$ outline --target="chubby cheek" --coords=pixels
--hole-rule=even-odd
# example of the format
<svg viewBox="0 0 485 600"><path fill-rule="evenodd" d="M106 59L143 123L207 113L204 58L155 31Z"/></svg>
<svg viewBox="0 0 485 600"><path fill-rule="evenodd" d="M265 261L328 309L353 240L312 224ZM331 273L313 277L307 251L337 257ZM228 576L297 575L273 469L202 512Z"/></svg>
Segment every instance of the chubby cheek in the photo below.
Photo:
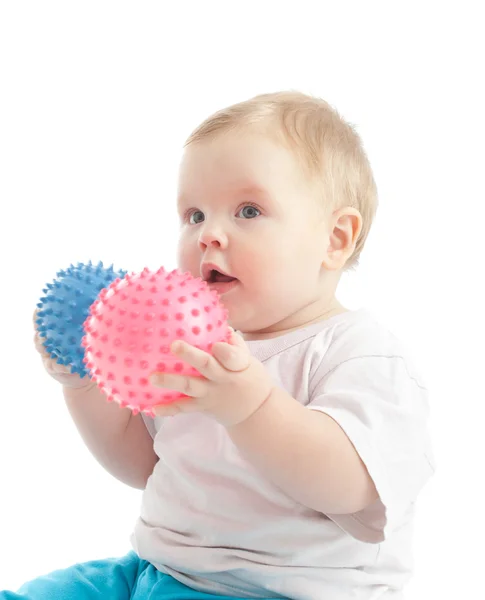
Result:
<svg viewBox="0 0 485 600"><path fill-rule="evenodd" d="M281 276L281 272L285 270L284 257L282 252L272 246L254 245L255 246L245 248L238 256L238 267L237 272L241 274L240 277L247 286L256 294L266 295L268 290L272 288Z"/></svg>
<svg viewBox="0 0 485 600"><path fill-rule="evenodd" d="M196 244L192 243L183 237L181 237L178 243L177 250L177 267L183 271L188 271L195 276L199 276L200 272L200 254Z"/></svg>
<svg viewBox="0 0 485 600"><path fill-rule="evenodd" d="M299 248L290 246L290 244L280 244L280 246L268 248L261 252L259 276L261 289L267 294L278 297L289 293L294 295L299 285L301 285L304 274L307 269L308 257L302 256Z"/></svg>

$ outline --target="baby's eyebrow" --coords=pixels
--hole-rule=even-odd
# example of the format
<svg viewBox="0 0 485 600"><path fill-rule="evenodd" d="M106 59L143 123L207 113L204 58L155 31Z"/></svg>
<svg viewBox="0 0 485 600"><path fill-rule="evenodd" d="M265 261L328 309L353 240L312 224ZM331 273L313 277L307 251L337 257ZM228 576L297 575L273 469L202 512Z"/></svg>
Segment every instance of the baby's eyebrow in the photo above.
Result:
<svg viewBox="0 0 485 600"><path fill-rule="evenodd" d="M226 197L234 197L235 199L247 197L253 198L257 200L271 202L271 198L268 192L260 186L252 184L236 184L225 187L227 188L217 191L216 193L212 192L212 197L217 196ZM177 198L177 207L179 211L190 204L191 206L195 203L189 199L186 194L179 194Z"/></svg>
<svg viewBox="0 0 485 600"><path fill-rule="evenodd" d="M177 198L176 203L176 207L177 211L181 214L189 205L189 199L184 195L178 195Z"/></svg>
<svg viewBox="0 0 485 600"><path fill-rule="evenodd" d="M270 197L265 189L259 186L255 185L245 185L234 190L237 192L249 195L254 195L265 198Z"/></svg>

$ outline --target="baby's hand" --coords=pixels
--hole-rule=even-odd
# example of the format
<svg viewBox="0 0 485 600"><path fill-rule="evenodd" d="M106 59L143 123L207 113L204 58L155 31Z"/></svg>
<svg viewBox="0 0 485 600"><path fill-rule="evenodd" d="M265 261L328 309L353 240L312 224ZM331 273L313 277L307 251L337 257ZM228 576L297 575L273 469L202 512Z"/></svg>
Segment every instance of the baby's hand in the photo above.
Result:
<svg viewBox="0 0 485 600"><path fill-rule="evenodd" d="M175 341L171 348L171 352L199 371L201 377L186 376L168 373L156 373L151 376L153 386L178 391L186 396L170 404L157 406L154 410L157 416L172 416L178 413L202 412L213 417L224 426L230 427L240 423L249 418L269 397L273 389L273 383L263 364L250 354L249 350L242 337L233 331L231 335L230 343L222 342L214 343L211 355L182 341Z"/></svg>
<svg viewBox="0 0 485 600"><path fill-rule="evenodd" d="M36 326L37 317L37 309L34 313L34 332L35 330L34 340L35 346L41 357L44 367L48 374L65 387L78 389L95 385L93 381L86 376L82 378L77 374L71 373L69 367L57 363L48 353L45 348L41 337Z"/></svg>

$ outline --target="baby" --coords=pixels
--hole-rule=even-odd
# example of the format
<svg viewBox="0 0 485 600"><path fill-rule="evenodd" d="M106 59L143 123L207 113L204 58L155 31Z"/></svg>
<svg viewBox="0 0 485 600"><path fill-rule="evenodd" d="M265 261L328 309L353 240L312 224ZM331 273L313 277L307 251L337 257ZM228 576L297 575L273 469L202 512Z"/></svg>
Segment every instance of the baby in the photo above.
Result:
<svg viewBox="0 0 485 600"><path fill-rule="evenodd" d="M61 383L69 410L87 446L106 469L128 485L144 489L140 516L132 534L133 551L124 557L76 565L25 584L17 594L0 592L0 599L105 598L127 599L280 598L300 600L399 599L412 571L412 533L416 499L435 469L427 428L428 404L426 388L396 338L364 310L349 311L336 299L337 288L343 272L357 264L377 208L377 194L373 175L359 136L325 101L298 93L278 93L259 96L216 113L199 126L188 139L181 165L178 199L180 222L179 267L205 279L220 295L233 329L231 342L215 344L212 356L178 340L171 350L200 371L202 379L154 372L152 384L183 392L189 398L159 408L155 420L105 402L99 389L90 381L71 374L46 356L37 333L36 342L48 372Z"/></svg>

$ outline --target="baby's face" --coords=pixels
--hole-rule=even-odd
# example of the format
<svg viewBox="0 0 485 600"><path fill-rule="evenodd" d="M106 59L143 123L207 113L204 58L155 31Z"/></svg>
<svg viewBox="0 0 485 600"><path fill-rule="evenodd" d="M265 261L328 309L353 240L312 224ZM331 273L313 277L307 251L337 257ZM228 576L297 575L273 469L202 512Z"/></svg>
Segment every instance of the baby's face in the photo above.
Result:
<svg viewBox="0 0 485 600"><path fill-rule="evenodd" d="M321 296L321 267L327 233L319 210L296 159L290 151L265 137L252 134L219 136L215 139L190 145L186 150L181 164L178 200L178 209L182 224L179 245L179 267L195 276L203 276L221 295L221 300L229 312L229 321L233 327L245 333L283 332L288 322L298 321L298 313ZM215 274L215 269L234 279Z"/></svg>

